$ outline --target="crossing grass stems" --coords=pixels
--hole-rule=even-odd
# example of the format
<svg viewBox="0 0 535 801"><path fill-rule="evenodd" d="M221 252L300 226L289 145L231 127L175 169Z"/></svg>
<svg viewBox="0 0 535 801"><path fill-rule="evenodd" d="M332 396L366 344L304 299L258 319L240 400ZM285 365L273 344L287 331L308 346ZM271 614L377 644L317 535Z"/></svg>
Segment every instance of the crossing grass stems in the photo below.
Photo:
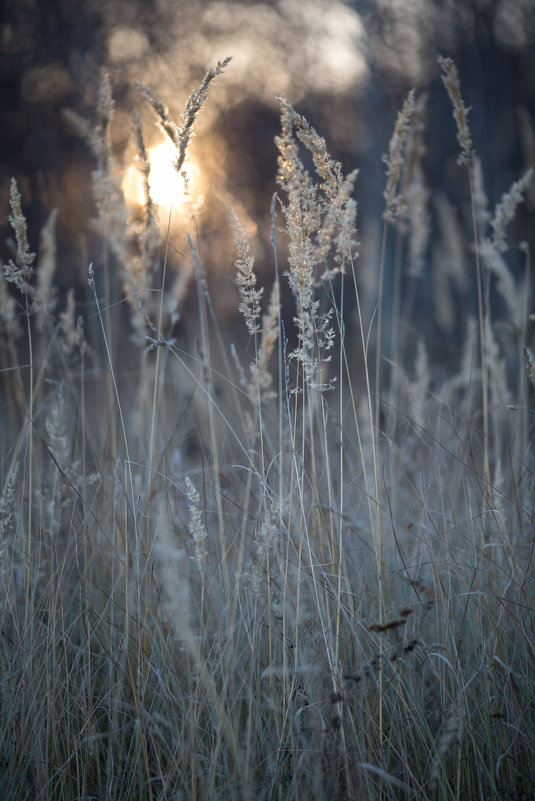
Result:
<svg viewBox="0 0 535 801"><path fill-rule="evenodd" d="M95 124L74 120L96 156L93 181L102 247L90 270L85 319L70 292L63 309L54 292L55 215L46 223L37 257L30 245L17 181L11 183L12 250L0 278L3 396L0 519L1 589L0 772L6 799L219 799L412 799L528 799L535 789L533 527L533 352L529 245L523 245L524 270L513 274L506 232L529 188L531 170L517 180L490 213L455 64L440 58L443 81L450 97L460 146L458 182L466 182L473 211L467 236L444 196L434 198L442 239L430 240L431 190L424 185L425 98L411 91L399 115L387 153L383 245L377 263L377 295L371 304L363 289L355 192L357 172L344 176L322 136L282 97L276 195L271 202L272 287L264 293L255 272L254 250L235 211L230 213L237 254L235 280L244 327L242 344L228 349L210 298L210 280L201 261L202 244L190 237L186 271L195 283L198 308L198 343L186 350L172 337L184 295L170 276L168 234L161 234L148 182L150 166L139 116L134 127L146 198L144 223L133 225L121 191L121 174L109 144L115 109L109 79L103 73ZM418 282L432 261L443 313L428 309L430 331L463 329L466 347L447 375L436 368L424 334L414 347L402 336L424 313L403 300L407 282ZM141 94L176 149L176 169L182 171L199 113L229 64L228 58L209 71L176 123L156 92L140 83ZM395 241L393 335L385 336L385 279L390 240ZM293 294L293 321L281 317L281 293Z"/></svg>

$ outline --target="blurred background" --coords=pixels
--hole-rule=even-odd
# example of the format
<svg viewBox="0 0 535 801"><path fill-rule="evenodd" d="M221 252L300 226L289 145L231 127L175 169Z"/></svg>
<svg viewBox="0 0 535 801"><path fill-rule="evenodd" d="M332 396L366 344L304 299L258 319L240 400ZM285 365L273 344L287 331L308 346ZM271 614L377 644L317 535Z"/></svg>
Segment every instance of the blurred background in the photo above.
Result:
<svg viewBox="0 0 535 801"><path fill-rule="evenodd" d="M195 235L202 260L215 283L218 312L231 318L238 304L230 276L234 257L228 209L232 204L252 240L257 267L269 283L274 267L269 241L271 195L276 189L276 149L272 138L279 132L278 95L285 95L326 139L331 153L347 170L360 169L356 187L361 247L360 267L364 291L372 298L376 282L384 184L383 154L387 151L397 113L410 87L427 92L424 168L432 212L431 242L446 234L441 199L447 195L453 215L460 222L469 214L466 174L457 164L458 147L450 102L441 84L437 55L450 56L457 63L475 147L481 161L490 208L535 159L535 17L532 0L278 0L273 2L212 0L7 0L0 25L0 76L2 101L0 111L0 254L7 257L10 176L19 182L33 249L38 249L39 232L53 209L57 209L57 280L61 296L69 286L84 286L89 260L98 265L97 236L89 222L96 214L91 192L91 172L96 164L69 111L93 125L102 66L109 72L116 106L112 142L118 170L124 174L123 190L135 216L140 192L132 171L135 155L131 113L140 112L148 148L154 148L164 140L134 81L149 85L166 103L177 120L189 93L199 84L208 68L229 55L234 60L217 80L200 115L191 152L191 188L194 216L176 198L171 231L171 260L176 271L191 261L185 234ZM526 239L534 203L533 187L517 221L517 239ZM435 258L430 247L424 254L423 298ZM443 314L442 327L453 326L438 296L429 314ZM511 257L513 270L521 270L522 260L515 250ZM160 199L162 226L167 224L166 199Z"/></svg>

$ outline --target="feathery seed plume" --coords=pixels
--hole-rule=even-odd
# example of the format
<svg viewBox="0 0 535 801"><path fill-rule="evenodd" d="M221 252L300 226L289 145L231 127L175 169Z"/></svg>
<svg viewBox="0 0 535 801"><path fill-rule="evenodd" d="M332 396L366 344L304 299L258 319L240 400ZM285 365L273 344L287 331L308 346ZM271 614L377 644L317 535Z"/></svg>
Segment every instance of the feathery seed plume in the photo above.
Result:
<svg viewBox="0 0 535 801"><path fill-rule="evenodd" d="M4 266L4 273L6 280L16 285L19 290L25 294L30 293L30 286L29 282L33 274L33 267L36 256L30 249L28 241L26 220L22 212L21 198L16 179L12 177L10 187L10 202L11 212L9 220L15 234L17 246L15 261L11 260Z"/></svg>
<svg viewBox="0 0 535 801"><path fill-rule="evenodd" d="M387 167L387 182L384 194L386 205L383 217L386 221L395 222L404 207L405 201L402 195L395 192L400 179L403 162L403 151L407 138L415 106L415 92L411 89L397 118L394 130L389 146L389 153L382 158Z"/></svg>
<svg viewBox="0 0 535 801"><path fill-rule="evenodd" d="M207 533L200 509L200 496L189 476L186 476L186 491L189 503L190 517L190 530L193 538L195 554L194 559L198 566L202 576L207 554L206 544Z"/></svg>
<svg viewBox="0 0 535 801"><path fill-rule="evenodd" d="M457 127L457 136L461 149L461 153L458 159L459 164L466 164L470 165L473 156L471 136L468 124L468 114L470 109L465 106L461 95L459 78L457 68L451 59L440 56L438 60L443 72L442 79L450 97L453 107L453 112Z"/></svg>
<svg viewBox="0 0 535 801"><path fill-rule="evenodd" d="M260 304L264 288L256 289L257 279L253 269L255 259L249 255L249 244L245 238L244 230L235 212L231 208L230 215L234 231L234 241L237 253L236 265L236 279L241 301L238 310L243 314L248 332L253 336L260 332Z"/></svg>
<svg viewBox="0 0 535 801"><path fill-rule="evenodd" d="M532 385L535 394L535 357L529 346L523 345L523 353L527 371L528 372L528 376Z"/></svg>
<svg viewBox="0 0 535 801"><path fill-rule="evenodd" d="M169 115L168 109L158 96L151 89L140 82L136 82L146 100L153 109L157 117L161 128L173 143L177 151L174 167L179 174L182 169L192 136L194 124L198 114L204 104L211 84L218 75L222 74L225 68L231 62L231 57L227 57L222 62L218 62L215 68L210 69L205 76L201 84L189 97L182 115L180 124L175 124Z"/></svg>
<svg viewBox="0 0 535 801"><path fill-rule="evenodd" d="M256 361L251 366L251 378L248 389L249 393L255 398L260 392L260 399L268 398L271 377L268 371L269 362L279 335L279 329L278 325L280 309L280 293L278 279L273 285L268 308L262 319L262 333L260 349Z"/></svg>
<svg viewBox="0 0 535 801"><path fill-rule="evenodd" d="M35 297L38 327L43 330L46 320L55 308L56 300L52 283L56 265L56 242L55 233L57 214L57 210L53 210L41 232L39 252L39 260L37 272L37 291Z"/></svg>
<svg viewBox="0 0 535 801"><path fill-rule="evenodd" d="M492 238L492 242L494 246L499 252L503 252L507 250L507 245L505 239L505 231L506 227L514 218L517 206L523 201L525 192L529 186L533 175L533 169L529 168L521 179L513 183L508 192L503 195L501 200L496 207L494 215L491 221L491 226L493 231Z"/></svg>

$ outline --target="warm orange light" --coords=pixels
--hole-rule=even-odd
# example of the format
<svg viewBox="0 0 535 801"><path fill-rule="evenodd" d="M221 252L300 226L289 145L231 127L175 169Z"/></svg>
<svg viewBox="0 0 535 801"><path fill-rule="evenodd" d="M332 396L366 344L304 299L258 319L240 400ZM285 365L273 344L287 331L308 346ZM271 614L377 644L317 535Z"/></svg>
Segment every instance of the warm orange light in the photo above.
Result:
<svg viewBox="0 0 535 801"><path fill-rule="evenodd" d="M150 191L153 202L162 208L169 209L181 210L190 199L195 179L196 170L189 160L184 163L181 173L177 173L173 163L176 157L176 151L170 141L165 141L148 151L148 157L150 165L149 182ZM145 201L143 179L138 169L130 167L125 176L122 186L127 201L136 204L143 205Z"/></svg>

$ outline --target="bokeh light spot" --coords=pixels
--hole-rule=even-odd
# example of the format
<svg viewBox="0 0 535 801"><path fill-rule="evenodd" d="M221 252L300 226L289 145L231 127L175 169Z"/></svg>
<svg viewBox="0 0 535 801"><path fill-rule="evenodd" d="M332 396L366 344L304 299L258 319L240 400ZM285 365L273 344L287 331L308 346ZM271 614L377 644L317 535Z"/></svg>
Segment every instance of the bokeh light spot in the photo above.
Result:
<svg viewBox="0 0 535 801"><path fill-rule="evenodd" d="M182 210L189 200L198 175L198 171L190 159L186 160L180 173L176 171L174 164L176 156L176 150L170 141L165 141L147 151L150 165L149 186L152 200L159 208ZM138 205L143 205L145 201L143 178L140 171L133 165L127 171L122 186L127 202Z"/></svg>

